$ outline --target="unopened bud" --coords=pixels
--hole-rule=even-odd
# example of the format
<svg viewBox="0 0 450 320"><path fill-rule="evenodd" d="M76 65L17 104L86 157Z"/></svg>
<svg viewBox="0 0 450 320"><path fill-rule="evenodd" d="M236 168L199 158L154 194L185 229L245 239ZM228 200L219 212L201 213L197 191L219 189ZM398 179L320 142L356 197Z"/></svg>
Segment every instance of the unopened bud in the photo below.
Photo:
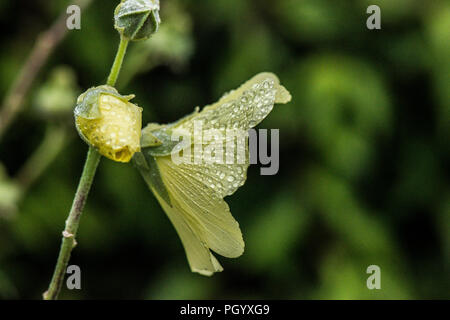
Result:
<svg viewBox="0 0 450 320"><path fill-rule="evenodd" d="M98 149L99 153L108 158L120 162L129 162L135 152L140 151L140 141L142 117L142 108L139 107L129 102L135 95L122 96L112 87L104 85L97 87L91 88L84 93L78 98L75 110L75 120L77 129L81 137L90 145Z"/></svg>
<svg viewBox="0 0 450 320"><path fill-rule="evenodd" d="M161 22L159 15L159 8L160 10L159 0L122 0L120 4L116 7L114 16L115 18L115 27L124 38L135 41L144 40L148 38L158 30L159 25Z"/></svg>

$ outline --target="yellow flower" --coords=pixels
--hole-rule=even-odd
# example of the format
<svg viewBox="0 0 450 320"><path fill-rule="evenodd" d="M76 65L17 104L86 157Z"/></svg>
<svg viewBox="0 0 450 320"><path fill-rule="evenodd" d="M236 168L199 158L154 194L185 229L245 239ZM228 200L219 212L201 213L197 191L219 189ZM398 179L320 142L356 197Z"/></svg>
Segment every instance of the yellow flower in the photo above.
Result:
<svg viewBox="0 0 450 320"><path fill-rule="evenodd" d="M178 142L174 142L170 137L188 134L194 137L195 121L203 123L203 130L215 130L220 133L239 128L244 138L247 131L262 121L271 111L276 103L288 103L291 99L291 95L279 82L277 77L270 73L260 73L245 83L241 87L226 94L217 103L207 106L199 112L198 108L190 115L168 125L149 124L142 132L142 151L135 154L133 160L147 183L175 228L182 242L192 271L207 276L224 270L211 251L226 257L233 258L239 257L244 251L244 242L239 225L232 215L224 197L232 195L246 181L246 172L249 165L248 152L248 142L245 143L245 160L240 163L197 163L191 161L176 163L172 157ZM225 147L227 140L226 135L220 136L214 143L217 151ZM187 150L196 147L188 142ZM194 158L190 152L189 161ZM222 154L227 154L225 149Z"/></svg>
<svg viewBox="0 0 450 320"><path fill-rule="evenodd" d="M120 162L129 162L134 154L140 150L140 143L142 116L142 108L139 107L129 102L134 96L121 96L114 88L107 86L99 86L88 90L79 97L77 103L75 110L75 121L77 129L83 139L90 145L94 147L104 156L112 160Z"/></svg>

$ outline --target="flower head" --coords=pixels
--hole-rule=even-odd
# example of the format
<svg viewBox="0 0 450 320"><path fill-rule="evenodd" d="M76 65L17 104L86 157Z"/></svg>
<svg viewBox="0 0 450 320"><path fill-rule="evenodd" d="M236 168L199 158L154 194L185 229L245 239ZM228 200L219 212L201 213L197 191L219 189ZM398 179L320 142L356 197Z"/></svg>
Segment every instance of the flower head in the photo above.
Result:
<svg viewBox="0 0 450 320"><path fill-rule="evenodd" d="M75 121L77 129L81 137L90 145L98 149L99 153L108 158L120 162L129 162L133 155L140 150L141 121L142 108L139 107L129 102L134 96L121 96L116 89L106 85L102 86L91 88L84 93L78 98L75 110Z"/></svg>
<svg viewBox="0 0 450 320"><path fill-rule="evenodd" d="M164 125L150 124L142 130L142 151L135 154L133 161L176 229L181 239L192 271L207 276L224 270L211 251L226 257L235 258L243 254L244 242L239 225L232 215L224 197L231 195L245 183L247 169L249 165L247 141L244 146L246 156L242 163L208 162L174 162L172 156L178 145L171 137L196 137L195 121L203 122L203 130L215 130L220 133L231 129L240 128L244 138L249 129L261 122L272 110L275 103L288 103L291 99L291 95L279 82L277 77L270 73L260 73L237 89L225 94L217 103L207 106L199 112L198 108L191 114L171 124ZM218 135L218 139L207 146L213 145L216 152L226 155L227 135ZM189 155L188 159L195 158L195 144L189 138L185 148Z"/></svg>

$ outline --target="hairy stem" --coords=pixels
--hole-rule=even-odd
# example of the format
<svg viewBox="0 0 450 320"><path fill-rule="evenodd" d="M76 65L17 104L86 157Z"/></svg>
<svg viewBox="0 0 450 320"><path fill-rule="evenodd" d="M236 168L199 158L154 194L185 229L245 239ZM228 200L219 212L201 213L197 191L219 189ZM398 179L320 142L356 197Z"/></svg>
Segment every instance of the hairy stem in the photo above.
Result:
<svg viewBox="0 0 450 320"><path fill-rule="evenodd" d="M129 40L121 36L120 41L120 42L116 55L115 60L111 69L109 76L107 80L107 85L112 86L114 86L116 82L122 65L123 59L125 55L129 41Z"/></svg>
<svg viewBox="0 0 450 320"><path fill-rule="evenodd" d="M95 175L96 169L99 163L101 156L93 147L90 147L88 153L84 168L80 180L66 224L63 234L62 242L54 273L48 289L43 295L44 300L56 300L62 287L64 277L72 250L76 244L75 236L79 225L80 219L89 191ZM119 47L107 81L107 85L114 86L117 80L127 48L129 40L121 37Z"/></svg>
<svg viewBox="0 0 450 320"><path fill-rule="evenodd" d="M81 177L66 224L63 234L62 242L55 270L48 290L43 295L44 300L53 300L57 298L61 289L65 273L72 249L75 247L76 243L75 239L79 224L81 215L91 186L95 175L96 169L100 160L100 155L94 148L90 147L88 152L87 157Z"/></svg>

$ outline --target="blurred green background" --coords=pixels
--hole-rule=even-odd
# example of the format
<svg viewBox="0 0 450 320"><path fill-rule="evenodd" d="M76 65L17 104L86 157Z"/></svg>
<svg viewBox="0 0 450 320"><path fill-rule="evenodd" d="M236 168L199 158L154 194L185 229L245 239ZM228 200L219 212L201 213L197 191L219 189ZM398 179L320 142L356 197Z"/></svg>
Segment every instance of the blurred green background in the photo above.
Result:
<svg viewBox="0 0 450 320"><path fill-rule="evenodd" d="M226 270L209 278L191 273L178 235L133 165L124 165L105 159L101 162L80 226L78 244L70 261L82 269L82 290L63 290L61 298L167 299L250 298L292 299L413 299L450 298L450 196L448 173L449 166L450 100L450 1L388 0L383 1L287 0L161 0L162 30L146 43L131 44L118 85L122 94L136 93L135 102L144 108L144 122L171 122L192 111L194 106L210 104L260 71L273 71L294 96L290 104L277 106L259 128L280 128L280 170L276 176L261 176L257 165L250 166L247 183L226 201L240 224L247 247L243 256L237 259L218 258ZM74 132L72 113L75 97L88 87L104 83L119 41L111 19L116 2L95 0L82 13L82 29L69 32L39 73L21 111L0 141L0 299L40 298L49 283L59 249L61 234L88 148ZM72 2L37 0L0 1L0 98L5 96L38 38ZM381 6L382 30L366 29L366 7L372 3ZM366 289L366 268L373 263L381 268L381 290Z"/></svg>

